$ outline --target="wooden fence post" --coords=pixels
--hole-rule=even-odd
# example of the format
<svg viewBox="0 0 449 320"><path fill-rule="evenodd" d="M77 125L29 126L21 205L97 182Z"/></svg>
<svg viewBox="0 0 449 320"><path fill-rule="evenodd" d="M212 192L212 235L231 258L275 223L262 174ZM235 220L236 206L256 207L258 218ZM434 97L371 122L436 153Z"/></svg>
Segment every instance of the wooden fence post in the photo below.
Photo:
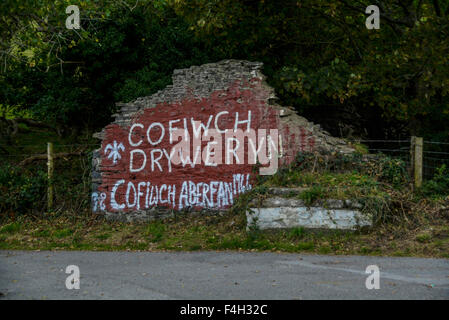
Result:
<svg viewBox="0 0 449 320"><path fill-rule="evenodd" d="M423 164L423 138L419 137L411 136L411 160L412 174L414 182L414 190L422 186Z"/></svg>
<svg viewBox="0 0 449 320"><path fill-rule="evenodd" d="M48 160L47 164L48 168L48 179L47 200L47 209L48 213L52 209L53 205L53 172L54 168L53 153L53 144L50 142L48 142L47 147L47 156Z"/></svg>

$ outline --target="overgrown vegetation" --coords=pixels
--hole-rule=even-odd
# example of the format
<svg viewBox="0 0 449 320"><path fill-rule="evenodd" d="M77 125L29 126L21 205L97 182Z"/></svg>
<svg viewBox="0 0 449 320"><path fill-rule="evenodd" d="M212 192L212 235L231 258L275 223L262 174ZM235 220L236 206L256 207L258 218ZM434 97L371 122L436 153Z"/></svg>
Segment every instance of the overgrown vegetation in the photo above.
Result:
<svg viewBox="0 0 449 320"><path fill-rule="evenodd" d="M7 1L9 7L0 6L0 16L9 20L16 15L23 25L31 25L24 31L18 31L7 39L11 50L0 70L0 119L7 112L13 120L22 112L27 111L32 118L46 123L55 128L59 134L77 136L84 130L94 131L108 123L111 115L117 110L114 102L122 101L127 102L141 96L150 95L170 84L173 70L200 64L216 59L210 51L188 31L188 25L169 6L151 2L141 3L133 10L112 1L81 1L83 20L81 32L69 31L63 24L66 18L65 7L73 3L69 1L40 1L38 5L22 1L21 14L16 12L17 4ZM47 16L60 33L53 34L53 39L49 38L50 29L39 33L37 25L42 21L34 21L26 14L36 14L43 17ZM8 126L8 122L0 121L0 126ZM16 25L12 21L11 28ZM47 25L41 28L51 28Z"/></svg>
<svg viewBox="0 0 449 320"><path fill-rule="evenodd" d="M15 137L15 143L4 147L8 153L0 153L0 220L6 217L14 218L22 215L43 216L47 211L47 189L48 183L46 157L47 141L54 142L54 154L62 153L73 154L55 159L53 181L55 200L54 210L58 212L65 211L77 212L86 210L90 204L89 196L91 185L90 175L91 169L91 152L95 147L91 137L78 137L84 144L76 145L67 145L74 142L68 137L64 138L60 137L54 132L48 129L27 127ZM43 158L34 158L44 154Z"/></svg>
<svg viewBox="0 0 449 320"><path fill-rule="evenodd" d="M362 155L357 153L348 155L338 154L321 155L317 153L301 153L290 167L281 168L276 175L261 179L260 183L262 188L277 186L305 188L297 197L303 200L308 205L312 205L317 199L341 199L356 200L363 205L363 211L373 216L376 222L397 221L398 219L395 209L397 199L404 196L414 197L411 193L409 187L410 182L405 163L401 160L382 155Z"/></svg>
<svg viewBox="0 0 449 320"><path fill-rule="evenodd" d="M431 180L425 182L421 190L421 191L424 196L439 197L449 196L449 170L444 164L439 168L438 168L434 176Z"/></svg>
<svg viewBox="0 0 449 320"><path fill-rule="evenodd" d="M43 198L47 185L47 176L45 172L41 170L38 170L34 172L15 166L8 164L4 164L0 166L0 211L4 214L12 214L22 212L27 212L31 210L35 212L41 212L44 208Z"/></svg>
<svg viewBox="0 0 449 320"><path fill-rule="evenodd" d="M173 69L229 58L263 61L265 65L264 71L284 105L291 105L308 118L322 125L334 135L381 137L416 135L447 140L449 45L448 41L449 3L441 0L377 1L381 11L381 30L367 30L365 26L365 10L371 1L320 0L248 1L161 0L123 1L97 0L60 1L40 0L3 0L0 6L0 51L2 55L0 74L0 124L14 132L14 124L4 121L6 116L17 119L32 116L34 120L45 121L61 133L76 133L87 128L92 132L107 123L115 109L114 102L131 100L139 96L151 94L169 84ZM65 28L66 6L77 4L81 12L81 30L75 31Z"/></svg>
<svg viewBox="0 0 449 320"><path fill-rule="evenodd" d="M447 168L441 168L432 180L426 183L421 192L412 193L409 187L409 179L405 165L402 161L384 156L364 155L356 153L352 155L303 153L289 166L281 169L273 176L259 177L251 191L241 195L226 215L210 217L181 213L167 220L138 224L113 223L90 213L90 151L80 156L56 160L55 176L56 196L54 209L49 212L45 209L46 195L45 161L37 161L25 166L4 165L0 173L1 196L0 248L31 249L156 250L268 250L291 252L311 252L315 253L405 255L446 257L449 251L448 244L449 200L447 196ZM309 206L319 199L355 199L363 205L362 210L375 216L377 222L373 229L353 232L319 232L299 228L274 232L263 232L253 225L246 231L246 211L270 195L269 189L276 186L301 188L303 192L293 192L288 196L302 198ZM20 134L25 140L29 134ZM39 138L46 135L33 134Z"/></svg>
<svg viewBox="0 0 449 320"><path fill-rule="evenodd" d="M410 229L405 233L403 226L387 225L378 226L372 233L333 231L323 232L306 230L301 228L271 232L254 231L246 232L244 220L241 215L228 214L223 216L202 216L182 215L166 220L162 223L158 221L134 224L105 221L101 218L85 214L73 215L61 214L38 218L22 217L13 222L9 222L0 226L0 249L51 250L137 250L145 251L228 250L292 252L330 254L346 254L441 257L449 258L449 228L447 224L435 223L422 225L417 229ZM446 210L446 220L448 215Z"/></svg>
<svg viewBox="0 0 449 320"><path fill-rule="evenodd" d="M89 214L90 194L90 153L97 143L90 136L106 124L116 109L115 103L154 93L169 84L174 69L232 58L262 61L268 82L274 87L282 105L289 105L333 134L346 137L397 138L412 134L424 136L427 140L448 142L449 44L448 40L449 6L445 1L377 1L382 8L381 30L366 30L364 10L370 1L317 0L255 1L151 0L95 1L3 0L0 5L0 50L2 57L0 79L0 247L23 249L181 250L216 249L272 250L298 252L448 256L449 170L444 166L420 189L412 194L406 164L395 158L367 155L367 147L361 144L354 145L358 153L351 155L302 153L291 166L268 178L260 178L254 189L240 198L225 217L176 217L166 221L135 225L107 222ZM376 216L376 227L367 232L321 234L299 229L276 232L262 232L253 226L247 233L245 214L251 201L261 201L273 186L305 188L300 194L291 194L309 205L322 198L356 199L363 204L363 210ZM56 151L76 151L76 155L57 159L55 171L55 207L49 213L45 208L47 180L43 159L20 164L25 155L45 153L46 141L54 141ZM82 16L82 29L76 32L65 28L65 8L70 4L79 4ZM67 143L83 145L67 150Z"/></svg>

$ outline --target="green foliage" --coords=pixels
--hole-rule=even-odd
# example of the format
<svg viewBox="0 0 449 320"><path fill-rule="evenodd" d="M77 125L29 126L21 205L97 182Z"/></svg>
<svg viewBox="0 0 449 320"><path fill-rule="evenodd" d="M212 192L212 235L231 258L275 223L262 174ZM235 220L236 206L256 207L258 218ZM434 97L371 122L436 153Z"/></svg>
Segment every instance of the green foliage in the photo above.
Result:
<svg viewBox="0 0 449 320"><path fill-rule="evenodd" d="M362 154L356 153L347 155L343 154L327 155L317 155L310 153L302 153L297 156L296 161L287 172L287 177L299 171L309 171L312 169L323 174L318 179L329 186L334 186L345 183L355 186L369 188L377 187L377 181L385 182L392 185L395 189L406 186L410 180L409 174L407 168L407 163L403 160L398 158L394 158L381 154L376 155L373 159L363 159ZM326 173L342 173L339 175L329 175ZM303 180L307 175L301 174ZM311 177L312 182L317 178Z"/></svg>
<svg viewBox="0 0 449 320"><path fill-rule="evenodd" d="M151 243L152 242L157 242L161 241L164 235L165 231L165 225L160 221L156 221L150 223L147 228L146 233L150 238Z"/></svg>
<svg viewBox="0 0 449 320"><path fill-rule="evenodd" d="M150 95L170 83L173 69L228 58L264 61L264 72L284 104L293 106L316 122L322 122L324 115L315 110L325 105L339 111L334 114L351 115L345 121L360 134L378 134L381 127L388 133L441 134L447 138L449 72L448 5L445 1L408 1L406 5L399 2L378 1L383 11L389 11L381 19L381 30L367 30L365 26L365 8L372 3L368 0L353 2L341 0L284 0L281 4L274 0L256 1L234 0L149 0L97 1L4 0L0 5L0 49L4 54L0 78L0 102L8 109L18 113L31 112L33 117L65 127L83 127L98 128L109 122L117 101L129 101L139 96ZM65 8L70 4L79 5L82 17L82 28L76 32L65 28ZM339 134L334 121L329 129Z"/></svg>
<svg viewBox="0 0 449 320"><path fill-rule="evenodd" d="M309 251L314 250L315 246L313 242L301 242L297 244L297 249L301 251Z"/></svg>
<svg viewBox="0 0 449 320"><path fill-rule="evenodd" d="M320 186L313 186L313 187L302 192L298 197L304 201L306 205L310 205L314 203L317 200L323 197L324 195L324 191L322 187Z"/></svg>
<svg viewBox="0 0 449 320"><path fill-rule="evenodd" d="M33 172L11 165L2 165L0 168L0 212L5 213L10 213L16 215L24 214L33 210L39 210L43 208L46 188L47 184L46 173L40 170Z"/></svg>
<svg viewBox="0 0 449 320"><path fill-rule="evenodd" d="M428 196L436 195L437 196L445 196L449 195L449 169L445 166L447 165L443 165L437 169L432 179L424 183L421 190L422 194Z"/></svg>
<svg viewBox="0 0 449 320"><path fill-rule="evenodd" d="M424 233L422 234L418 234L416 237L416 239L418 242L425 243L430 241L432 237L430 234Z"/></svg>
<svg viewBox="0 0 449 320"><path fill-rule="evenodd" d="M449 112L448 94L449 50L448 34L449 26L449 6L442 1L407 1L407 5L399 1L379 1L382 13L380 30L367 30L365 26L365 8L372 3L368 0L354 2L341 0L307 0L303 1L289 0L279 3L273 0L260 1L228 0L219 2L198 0L178 0L170 2L178 14L184 16L194 31L212 46L217 47L229 57L243 57L264 62L266 74L285 105L292 105L315 120L322 120L323 115L313 112L317 106L328 105L348 113L366 118L380 119L379 114L383 116L382 122L392 125L398 122L409 132L420 134L445 130ZM365 123L371 134L379 134L379 124ZM390 126L390 132L398 132Z"/></svg>
<svg viewBox="0 0 449 320"><path fill-rule="evenodd" d="M291 229L288 234L288 237L291 239L300 239L304 237L305 233L305 229L302 227L298 227Z"/></svg>
<svg viewBox="0 0 449 320"><path fill-rule="evenodd" d="M387 182L391 184L396 188L404 187L409 181L409 177L407 169L407 164L403 160L395 158L385 157L381 157L378 161L379 164L377 173L379 180Z"/></svg>
<svg viewBox="0 0 449 320"><path fill-rule="evenodd" d="M21 230L22 226L21 222L17 221L16 222L12 222L8 224L7 224L0 228L0 233L7 233L11 234L19 232Z"/></svg>
<svg viewBox="0 0 449 320"><path fill-rule="evenodd" d="M171 82L171 75L174 69L209 62L209 53L188 29L182 18L176 16L162 1L141 3L132 10L126 6L108 4L103 8L86 1L84 10L80 8L84 16L91 14L90 18L79 32L64 30L64 37L57 49L57 58L50 53L47 45L31 45L32 56L28 60L10 59L6 69L0 75L0 83L3 87L0 93L0 101L17 111L30 110L34 119L40 119L64 128L98 128L110 122L110 115L116 111L115 102L122 101L127 102L141 96L149 95L163 88ZM65 9L58 8L63 14L65 22Z"/></svg>
<svg viewBox="0 0 449 320"><path fill-rule="evenodd" d="M369 149L366 145L357 143L356 144L352 144L352 146L356 151L357 153L362 155L367 154L369 154Z"/></svg>
<svg viewBox="0 0 449 320"><path fill-rule="evenodd" d="M49 230L40 230L33 233L33 236L45 238L50 236L51 234Z"/></svg>
<svg viewBox="0 0 449 320"><path fill-rule="evenodd" d="M65 238L70 236L75 232L70 228L63 228L65 229L56 230L53 235L57 238Z"/></svg>

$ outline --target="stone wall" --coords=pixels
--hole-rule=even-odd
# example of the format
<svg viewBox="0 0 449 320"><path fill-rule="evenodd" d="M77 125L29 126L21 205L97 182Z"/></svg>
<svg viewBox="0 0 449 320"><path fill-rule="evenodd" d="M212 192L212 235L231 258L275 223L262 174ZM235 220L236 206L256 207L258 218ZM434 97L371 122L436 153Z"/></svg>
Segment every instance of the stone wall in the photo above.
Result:
<svg viewBox="0 0 449 320"><path fill-rule="evenodd" d="M328 229L351 230L372 226L373 218L368 214L363 212L363 206L358 200L324 199L318 200L313 203L309 204L298 198L299 194L305 190L300 188L271 188L268 193L268 197L262 201L253 201L246 213L247 219L247 230L249 230L252 226L262 230L267 229L285 229L299 227L315 229Z"/></svg>
<svg viewBox="0 0 449 320"><path fill-rule="evenodd" d="M225 60L219 62L173 71L173 84L150 96L139 98L132 102L118 104L120 111L114 115L115 120L94 136L101 140L101 148L93 153L93 182L92 205L93 211L104 213L112 218L130 219L149 218L175 210L222 210L228 208L240 194L251 188L255 177L255 165L234 156L230 164L224 156L217 165L212 165L208 160L212 143L204 140L207 129L215 129L219 132L232 133L239 129L245 132L261 129L277 129L280 137L277 141L279 165L284 165L293 161L300 151L326 151L349 153L353 151L344 141L333 137L316 125L296 114L292 108L279 106L273 89L266 84L261 63L235 60ZM198 152L194 145L190 154L183 163L174 164L171 152L176 142L176 129L187 131L189 139L200 138ZM243 146L245 158L250 151L247 139ZM222 146L226 148L227 139L223 137Z"/></svg>

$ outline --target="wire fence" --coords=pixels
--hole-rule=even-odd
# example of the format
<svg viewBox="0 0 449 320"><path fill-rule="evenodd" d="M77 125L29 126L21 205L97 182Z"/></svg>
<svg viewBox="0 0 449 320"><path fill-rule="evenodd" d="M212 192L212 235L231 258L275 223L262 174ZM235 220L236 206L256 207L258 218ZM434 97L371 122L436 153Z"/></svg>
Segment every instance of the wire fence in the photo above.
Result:
<svg viewBox="0 0 449 320"><path fill-rule="evenodd" d="M8 145L0 145L0 159L4 158L15 159L14 163L15 162L19 162L30 157L47 156L47 144L40 144L26 145L28 144L14 146ZM54 153L77 154L81 155L90 152L100 147L100 143L96 144L53 144Z"/></svg>
<svg viewBox="0 0 449 320"><path fill-rule="evenodd" d="M383 154L388 156L394 158L400 159L406 163L407 167L411 168L411 159L410 155L411 149L411 144L410 140L400 139L394 140L358 140L354 142L360 143L366 146L369 152L375 154Z"/></svg>
<svg viewBox="0 0 449 320"><path fill-rule="evenodd" d="M53 210L62 211L79 212L89 210L91 202L92 178L92 161L93 151L100 148L100 144L53 144L52 157L48 158L47 145L43 144L25 144L18 146L0 145L0 193L0 210L6 206L12 207L25 204L37 212L46 208L51 207L50 202L57 205ZM404 161L409 168L411 174L414 163L412 155L413 145L410 140L402 139L395 140L358 140L352 142L365 145L371 154L380 153ZM432 178L439 168L443 165L449 166L449 143L424 140L422 153L422 179L427 180ZM49 174L51 166L53 174ZM15 199L21 199L18 203ZM54 165L49 165L52 161Z"/></svg>
<svg viewBox="0 0 449 320"><path fill-rule="evenodd" d="M435 173L437 169L444 165L449 168L449 143L444 142L428 141L424 140L423 161L424 172L423 174L425 178L431 178Z"/></svg>
<svg viewBox="0 0 449 320"><path fill-rule="evenodd" d="M6 162L14 165L18 165L40 161L44 166L47 154L47 144L25 144L13 147L10 145L0 144L0 161L4 163ZM391 157L400 159L406 163L410 168L411 164L411 139L406 139L376 140L355 140L354 143L362 144L366 146L369 152L375 154L379 153L387 155ZM424 140L423 147L423 179L431 179L439 168L443 165L449 166L449 142L444 142ZM76 157L81 158L85 162L89 162L93 150L100 148L100 143L95 144L91 143L77 143L75 144L53 144L54 152L58 165L70 165L67 161Z"/></svg>
<svg viewBox="0 0 449 320"><path fill-rule="evenodd" d="M423 177L425 180L432 179L439 168L444 165L449 168L449 142L444 142L423 140ZM356 143L361 143L367 146L370 153L380 153L403 160L410 168L411 164L411 139L403 139L401 140L357 140Z"/></svg>
<svg viewBox="0 0 449 320"><path fill-rule="evenodd" d="M54 205L52 209L57 211L81 212L90 209L92 151L100 147L100 143L96 144L53 144L54 167L53 176L49 175L48 164L47 144L34 144L10 145L0 144L0 191L4 191L0 196L0 212L20 212L29 211L38 214L48 208L49 198ZM53 192L51 198L46 189L51 183Z"/></svg>

